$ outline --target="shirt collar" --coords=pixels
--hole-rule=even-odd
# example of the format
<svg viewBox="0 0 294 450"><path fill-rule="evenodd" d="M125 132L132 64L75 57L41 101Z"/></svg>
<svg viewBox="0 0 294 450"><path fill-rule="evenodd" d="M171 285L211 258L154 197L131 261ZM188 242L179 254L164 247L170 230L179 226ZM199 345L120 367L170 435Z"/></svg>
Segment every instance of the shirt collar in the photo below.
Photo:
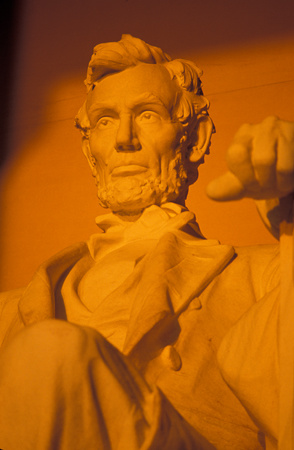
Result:
<svg viewBox="0 0 294 450"><path fill-rule="evenodd" d="M99 216L95 220L98 227L105 233L112 233L123 232L134 235L134 231L136 237L141 234L143 237L145 232L155 231L155 229L164 227L169 221L185 212L189 213L189 221L185 220L185 224L189 222L193 231L201 238L204 238L195 219L195 215L188 210L185 206L169 202L162 205L161 206L153 205L145 209L139 219L134 222L129 221L125 221L113 213Z"/></svg>
<svg viewBox="0 0 294 450"><path fill-rule="evenodd" d="M190 212L186 207L170 202L159 206L153 205L145 209L139 219L134 222L125 221L112 213L96 217L96 223L103 232L91 236L88 243L90 252L94 259L100 258L110 251L128 243L143 239L159 240L165 232L179 230L197 239L204 239L196 220L194 213Z"/></svg>

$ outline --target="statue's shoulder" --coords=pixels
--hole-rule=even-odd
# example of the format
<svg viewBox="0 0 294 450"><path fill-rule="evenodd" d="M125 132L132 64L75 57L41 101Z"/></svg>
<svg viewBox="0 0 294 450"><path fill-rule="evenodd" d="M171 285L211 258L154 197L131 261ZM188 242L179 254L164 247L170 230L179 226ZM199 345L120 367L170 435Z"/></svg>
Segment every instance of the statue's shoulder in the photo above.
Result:
<svg viewBox="0 0 294 450"><path fill-rule="evenodd" d="M235 257L228 268L228 272L229 278L235 278L243 281L243 285L251 284L255 291L259 293L258 297L262 295L267 291L275 287L279 281L279 265L280 261L279 252L279 244L261 244L263 245L258 245L234 247L235 251Z"/></svg>
<svg viewBox="0 0 294 450"><path fill-rule="evenodd" d="M13 304L19 300L19 299L22 295L25 289L26 288L16 288L18 289L7 290L9 291L0 292L0 321L4 310L9 304L11 309Z"/></svg>
<svg viewBox="0 0 294 450"><path fill-rule="evenodd" d="M38 271L42 268L64 266L70 265L84 257L89 255L89 248L86 242L78 242L62 250L55 254L47 260L40 265Z"/></svg>
<svg viewBox="0 0 294 450"><path fill-rule="evenodd" d="M50 278L54 277L58 274L66 270L84 257L89 257L89 250L86 242L79 242L64 249L54 255L42 263L37 269L34 274L33 279L38 276L43 277L45 273ZM28 287L21 287L23 288L14 289L3 292L0 292L0 321L2 320L4 312L5 311L17 310L17 305L19 300L22 296L27 288Z"/></svg>
<svg viewBox="0 0 294 450"><path fill-rule="evenodd" d="M263 259L269 259L275 256L279 253L279 243L275 244L263 244L244 246L234 246L235 251L239 258L256 259L254 258Z"/></svg>
<svg viewBox="0 0 294 450"><path fill-rule="evenodd" d="M19 301L23 294L26 288L19 288L0 293L0 346L12 322L14 321L18 314L18 307Z"/></svg>
<svg viewBox="0 0 294 450"><path fill-rule="evenodd" d="M247 264L252 269L259 267L263 267L268 264L274 260L276 261L279 256L279 243L275 244L265 244L246 246L234 246L236 257L236 262L242 265Z"/></svg>
<svg viewBox="0 0 294 450"><path fill-rule="evenodd" d="M20 302L24 297L39 298L40 296L44 299L47 290L53 291L61 276L81 261L87 259L91 259L88 246L86 242L80 242L64 249L51 257L40 265L36 271L27 287L15 289L0 293L0 345L13 323L17 322L22 323L19 319L19 306ZM36 302L36 309L38 309L38 302Z"/></svg>

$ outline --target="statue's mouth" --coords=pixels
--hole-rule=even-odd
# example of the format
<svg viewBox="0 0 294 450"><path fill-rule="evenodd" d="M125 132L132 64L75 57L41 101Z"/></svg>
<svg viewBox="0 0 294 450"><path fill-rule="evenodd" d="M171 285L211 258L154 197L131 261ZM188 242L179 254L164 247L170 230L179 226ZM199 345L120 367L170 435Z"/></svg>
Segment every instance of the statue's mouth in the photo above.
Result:
<svg viewBox="0 0 294 450"><path fill-rule="evenodd" d="M110 175L113 177L118 177L125 176L123 177L139 174L145 172L146 172L147 168L143 166L134 164L129 164L131 165L125 165L114 168Z"/></svg>

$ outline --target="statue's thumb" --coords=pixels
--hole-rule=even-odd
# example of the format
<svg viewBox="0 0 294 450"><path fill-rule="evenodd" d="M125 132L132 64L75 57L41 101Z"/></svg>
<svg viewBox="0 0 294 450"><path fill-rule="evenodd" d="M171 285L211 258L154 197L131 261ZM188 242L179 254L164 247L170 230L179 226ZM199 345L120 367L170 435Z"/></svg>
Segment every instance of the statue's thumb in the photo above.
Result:
<svg viewBox="0 0 294 450"><path fill-rule="evenodd" d="M243 198L245 190L243 186L237 177L233 173L228 171L225 174L209 183L206 189L206 194L207 192L208 197L216 201L226 201L237 200Z"/></svg>

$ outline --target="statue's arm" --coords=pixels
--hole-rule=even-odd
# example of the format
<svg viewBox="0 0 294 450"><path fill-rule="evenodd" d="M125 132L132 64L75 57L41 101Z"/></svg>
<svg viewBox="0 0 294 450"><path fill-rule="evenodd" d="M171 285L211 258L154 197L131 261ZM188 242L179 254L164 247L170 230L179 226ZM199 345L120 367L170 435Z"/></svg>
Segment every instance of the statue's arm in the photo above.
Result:
<svg viewBox="0 0 294 450"><path fill-rule="evenodd" d="M294 192L294 123L283 120L270 116L258 125L243 125L236 134L228 150L227 155L228 172L210 183L207 188L207 193L210 198L219 201L225 201L236 200L247 197L256 200L259 211L265 223L276 237L279 219L278 212L278 200Z"/></svg>
<svg viewBox="0 0 294 450"><path fill-rule="evenodd" d="M294 448L293 431L294 404L293 399L293 363L294 359L293 344L293 288L292 267L293 225L290 211L293 200L294 184L294 123L281 120L275 117L270 117L257 125L243 125L235 136L227 153L228 172L210 184L207 189L209 197L219 201L237 200L246 197L256 200L262 217L269 229L277 236L281 217L280 234L280 251L279 266L280 284L273 290L269 290L264 297L245 314L241 318L226 337L219 352L219 362L224 377L241 402L250 413L275 448L278 440L280 448L286 448L284 442L288 442L287 448Z"/></svg>

